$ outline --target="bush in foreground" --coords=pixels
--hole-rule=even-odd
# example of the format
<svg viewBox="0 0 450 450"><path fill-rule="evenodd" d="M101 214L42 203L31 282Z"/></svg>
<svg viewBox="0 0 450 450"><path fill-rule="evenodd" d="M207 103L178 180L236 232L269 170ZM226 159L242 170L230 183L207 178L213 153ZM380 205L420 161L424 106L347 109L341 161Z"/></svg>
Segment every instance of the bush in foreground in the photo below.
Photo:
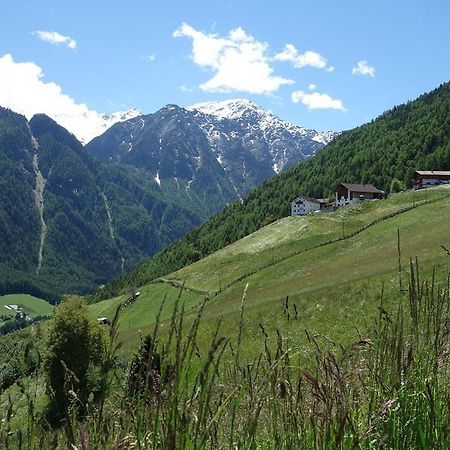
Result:
<svg viewBox="0 0 450 450"><path fill-rule="evenodd" d="M47 377L47 386L57 417L61 418L66 416L70 405L74 402L81 407L86 404L90 393L95 393L99 379L99 372L105 356L106 342L104 332L98 323L91 318L87 305L80 297L68 297L55 309L54 316L50 323L47 352L45 359L45 369Z"/></svg>

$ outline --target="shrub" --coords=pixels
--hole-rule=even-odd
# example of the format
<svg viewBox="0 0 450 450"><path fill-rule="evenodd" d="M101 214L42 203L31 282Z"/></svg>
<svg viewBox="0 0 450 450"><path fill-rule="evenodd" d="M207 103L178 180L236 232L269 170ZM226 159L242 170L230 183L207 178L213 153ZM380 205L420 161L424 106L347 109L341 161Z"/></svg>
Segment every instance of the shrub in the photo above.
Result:
<svg viewBox="0 0 450 450"><path fill-rule="evenodd" d="M390 192L392 193L396 193L400 192L405 189L405 185L401 181L397 179L393 179L390 186Z"/></svg>
<svg viewBox="0 0 450 450"><path fill-rule="evenodd" d="M85 405L90 393L94 393L94 397L98 389L100 368L105 358L106 344L106 337L100 325L90 317L87 305L80 297L68 297L55 309L54 316L49 327L48 349L45 361L45 367L47 378L47 389L53 401L53 405L56 409L56 414L60 417L66 413L72 401L76 399L79 407Z"/></svg>
<svg viewBox="0 0 450 450"><path fill-rule="evenodd" d="M147 401L158 393L161 381L161 365L160 356L156 349L156 344L151 335L144 338L142 344L132 360L128 379L129 393L132 397L144 397Z"/></svg>

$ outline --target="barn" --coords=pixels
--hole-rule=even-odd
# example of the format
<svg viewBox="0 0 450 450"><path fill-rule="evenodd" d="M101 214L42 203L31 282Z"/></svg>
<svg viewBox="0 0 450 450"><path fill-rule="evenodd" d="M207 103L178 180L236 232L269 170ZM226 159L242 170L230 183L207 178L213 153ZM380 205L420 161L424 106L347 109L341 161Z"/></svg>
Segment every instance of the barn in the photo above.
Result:
<svg viewBox="0 0 450 450"><path fill-rule="evenodd" d="M424 188L425 187L430 186L450 183L450 171L436 171L430 170L432 171L415 171L412 177L413 179L414 185L416 189Z"/></svg>

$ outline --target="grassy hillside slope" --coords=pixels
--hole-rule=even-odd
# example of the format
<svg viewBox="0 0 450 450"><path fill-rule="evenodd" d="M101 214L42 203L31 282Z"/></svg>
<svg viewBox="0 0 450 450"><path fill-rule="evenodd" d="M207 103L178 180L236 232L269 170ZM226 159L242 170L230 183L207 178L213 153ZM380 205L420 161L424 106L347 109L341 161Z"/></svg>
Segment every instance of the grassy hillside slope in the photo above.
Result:
<svg viewBox="0 0 450 450"><path fill-rule="evenodd" d="M420 97L416 100L394 108L371 122L348 132L344 132L315 156L282 174L272 178L251 192L242 203L234 203L196 229L147 261L139 265L131 272L118 278L94 296L96 300L102 299L116 295L129 284L144 284L156 278L179 269L212 253L246 236L267 224L288 214L291 199L300 193L320 196L333 194L336 184L343 182L373 183L382 189L389 190L392 180L398 179L407 186L411 184L411 173L417 169L449 170L450 166L450 83L445 83L435 90Z"/></svg>
<svg viewBox="0 0 450 450"><path fill-rule="evenodd" d="M164 303L161 313L161 320L165 320L169 318L176 300L180 295L180 289L164 283L154 283L140 288L141 295L137 298L135 302L122 310L119 330L123 332L129 331L135 333L144 329L155 322L162 303ZM126 300L127 296L125 295L91 305L92 312L98 317L104 317L113 318L118 306ZM200 294L186 290L182 293L182 297L189 309L192 309L200 303L204 296Z"/></svg>
<svg viewBox="0 0 450 450"><path fill-rule="evenodd" d="M74 442L87 442L95 448L110 448L128 436L144 448L227 448L231 434L248 448L379 448L387 442L386 448L448 448L449 389L448 334L450 256L441 246L450 248L450 185L415 193L403 192L384 200L343 208L333 214L315 214L307 217L282 219L186 268L141 287L133 286L142 294L121 312L118 338L123 345L111 371L112 384L102 417L94 409L80 422L74 421ZM44 390L44 374L38 370L39 353L44 355L46 327L36 326L0 338L1 348L15 356L0 367L0 380L6 390L0 394L0 413L6 418L0 426L0 436L9 439L5 448L16 449L21 429L30 448L67 448L67 428L42 427L41 417L48 400ZM151 390L148 405L131 397L128 388L130 367L126 362L147 333L153 333L157 322L156 338L162 369L153 369L147 374L156 378L161 394ZM126 295L90 305L93 315L113 317L118 305L126 300ZM400 229L402 291L399 287L397 238ZM418 256L420 270L414 266L414 278L409 275L409 259ZM200 426L203 440L212 445L195 445ZM146 368L154 355L141 353ZM24 427L32 423L32 432L26 434ZM218 289L221 268L224 284ZM177 433L166 432L170 426Z"/></svg>
<svg viewBox="0 0 450 450"><path fill-rule="evenodd" d="M44 300L32 296L27 294L9 294L11 295L0 296L0 316L6 316L13 317L18 313L13 309L7 308L8 305L18 305L21 311L25 313L31 318L38 316L50 315L54 307ZM0 318L0 325L2 324L2 320Z"/></svg>
<svg viewBox="0 0 450 450"><path fill-rule="evenodd" d="M434 265L444 266L440 270L448 270L450 259L440 246L450 247L448 224L450 220L450 185L414 193L408 192L392 195L389 199L342 208L331 214L314 214L306 217L284 218L221 250L156 282L151 283L140 289L142 293L135 303L122 311L121 330L128 349L137 340L138 330L144 333L152 329L162 298L167 297L161 318L163 326L180 291L186 310L195 313L195 308L204 296L208 297L202 330L205 340L219 318L223 318L225 328L231 335L236 334L242 294L247 283L246 306L248 321L246 348L251 353L252 341L260 339L259 322L269 329L279 328L291 332L294 337L304 339L303 328L330 335L335 339L344 334L344 341L351 339L357 328L363 326L367 318L375 313L378 303L377 297L383 288L388 296L398 293L399 278L398 273L397 230L400 230L402 274L404 286L410 258L418 257L421 265L429 270ZM117 306L126 297L117 297L90 306L96 314L112 317Z"/></svg>
<svg viewBox="0 0 450 450"><path fill-rule="evenodd" d="M42 315L47 314L51 312L54 307L44 300L38 298L27 294L10 294L8 295L0 296L0 307L4 307L6 305L14 304L23 306L25 311L32 315ZM6 311L1 310L3 314L9 314L7 309Z"/></svg>

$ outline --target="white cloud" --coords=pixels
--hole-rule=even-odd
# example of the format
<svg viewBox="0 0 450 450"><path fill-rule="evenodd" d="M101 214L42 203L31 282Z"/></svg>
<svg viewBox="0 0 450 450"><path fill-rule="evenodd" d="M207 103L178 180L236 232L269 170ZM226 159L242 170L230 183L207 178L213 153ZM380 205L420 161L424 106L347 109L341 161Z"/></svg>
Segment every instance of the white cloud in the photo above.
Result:
<svg viewBox="0 0 450 450"><path fill-rule="evenodd" d="M59 44L63 44L67 45L71 49L76 49L77 45L76 41L72 38L70 36L66 36L54 31L39 31L39 30L32 33L43 41L58 45Z"/></svg>
<svg viewBox="0 0 450 450"><path fill-rule="evenodd" d="M362 60L357 62L355 66L353 67L352 72L353 75L360 75L374 77L375 75L375 68L369 65L367 61L366 60Z"/></svg>
<svg viewBox="0 0 450 450"><path fill-rule="evenodd" d="M207 92L227 92L238 91L259 94L270 94L276 92L281 86L292 84L292 80L273 75L273 69L269 64L269 59L267 55L268 45L258 41L239 27L230 31L225 39L215 34L207 34L196 30L184 22L173 34L174 37L187 37L192 39L192 53L191 57L194 63L202 67L213 70L215 73L213 77L200 85L201 89Z"/></svg>
<svg viewBox="0 0 450 450"><path fill-rule="evenodd" d="M316 87L316 84L312 83L308 85L308 89L312 91L316 89L317 85Z"/></svg>
<svg viewBox="0 0 450 450"><path fill-rule="evenodd" d="M195 88L190 86L186 84L182 84L184 85L179 86L180 91L184 92L185 93L191 92L195 91Z"/></svg>
<svg viewBox="0 0 450 450"><path fill-rule="evenodd" d="M334 109L343 111L347 111L346 110L341 100L332 98L328 94L315 92L311 93L307 93L303 91L299 90L295 91L291 94L291 99L293 103L301 103L308 107L308 109Z"/></svg>
<svg viewBox="0 0 450 450"><path fill-rule="evenodd" d="M302 54L299 54L297 49L294 45L290 44L286 44L283 51L275 55L274 59L278 61L284 61L291 62L295 68L301 68L309 66L314 68L323 69L330 72L334 71L334 67L327 65L327 59L320 54L316 52L312 51L307 51Z"/></svg>
<svg viewBox="0 0 450 450"><path fill-rule="evenodd" d="M90 109L84 104L77 103L70 97L62 92L62 88L54 82L43 82L44 73L41 68L33 62L15 62L10 54L6 54L0 58L0 106L6 107L24 115L29 119L35 114L40 113L46 114L74 134L83 142L87 142L104 131L113 124L110 118Z"/></svg>
<svg viewBox="0 0 450 450"><path fill-rule="evenodd" d="M154 54L146 54L148 55L143 55L142 57L145 61L150 62L151 62L155 61L156 57Z"/></svg>

